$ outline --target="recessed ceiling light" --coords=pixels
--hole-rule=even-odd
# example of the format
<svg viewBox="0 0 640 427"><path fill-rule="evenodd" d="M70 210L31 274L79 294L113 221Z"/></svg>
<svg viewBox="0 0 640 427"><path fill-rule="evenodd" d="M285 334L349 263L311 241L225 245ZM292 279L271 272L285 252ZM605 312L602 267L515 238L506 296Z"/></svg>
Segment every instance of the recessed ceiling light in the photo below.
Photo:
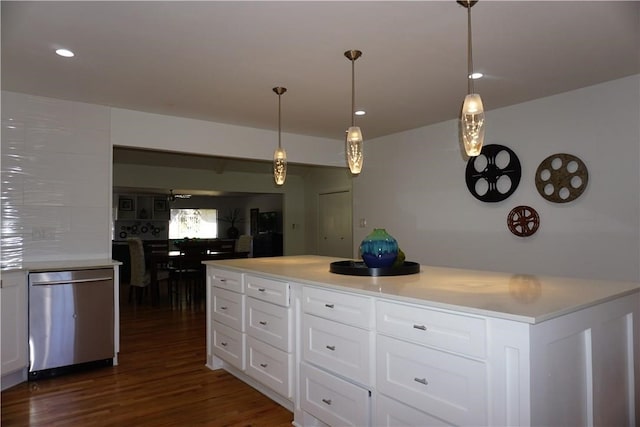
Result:
<svg viewBox="0 0 640 427"><path fill-rule="evenodd" d="M74 53L71 51L70 50L61 48L56 50L56 54L57 54L60 56L69 58L74 56Z"/></svg>
<svg viewBox="0 0 640 427"><path fill-rule="evenodd" d="M353 113L357 116L362 116L366 114L367 113L363 110L358 110Z"/></svg>
<svg viewBox="0 0 640 427"><path fill-rule="evenodd" d="M474 72L469 76L470 78L476 80L474 79L479 79L483 77L483 73L478 72Z"/></svg>

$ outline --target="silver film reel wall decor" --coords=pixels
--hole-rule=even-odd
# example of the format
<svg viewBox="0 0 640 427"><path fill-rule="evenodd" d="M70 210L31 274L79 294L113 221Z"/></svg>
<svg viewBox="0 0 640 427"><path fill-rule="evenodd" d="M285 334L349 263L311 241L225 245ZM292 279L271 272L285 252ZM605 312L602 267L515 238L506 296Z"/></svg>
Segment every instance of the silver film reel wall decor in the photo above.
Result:
<svg viewBox="0 0 640 427"><path fill-rule="evenodd" d="M496 144L492 144L483 146L480 156L469 158L466 168L465 176L467 186L472 195L483 202L499 202L509 197L517 189L521 176L521 165L519 160L515 153L507 147Z"/></svg>
<svg viewBox="0 0 640 427"><path fill-rule="evenodd" d="M576 199L583 193L587 186L588 180L588 171L585 164L577 157L570 154L563 153L559 153L550 156L543 160L537 169L535 177L535 185L540 195L547 200L556 203L566 203Z"/></svg>

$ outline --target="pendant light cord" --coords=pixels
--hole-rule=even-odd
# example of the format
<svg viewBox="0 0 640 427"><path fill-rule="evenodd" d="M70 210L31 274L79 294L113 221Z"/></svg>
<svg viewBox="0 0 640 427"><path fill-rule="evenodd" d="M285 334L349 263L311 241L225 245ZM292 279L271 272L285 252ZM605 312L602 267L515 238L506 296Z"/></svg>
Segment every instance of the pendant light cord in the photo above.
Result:
<svg viewBox="0 0 640 427"><path fill-rule="evenodd" d="M473 79L471 76L473 72L472 42L471 17L471 0L467 0L468 6L467 5L468 15L468 78L468 94L474 93Z"/></svg>
<svg viewBox="0 0 640 427"><path fill-rule="evenodd" d="M352 107L351 111L352 121L352 127L355 126L355 60L353 59L351 60L352 64Z"/></svg>
<svg viewBox="0 0 640 427"><path fill-rule="evenodd" d="M278 94L278 148L281 148L281 94Z"/></svg>

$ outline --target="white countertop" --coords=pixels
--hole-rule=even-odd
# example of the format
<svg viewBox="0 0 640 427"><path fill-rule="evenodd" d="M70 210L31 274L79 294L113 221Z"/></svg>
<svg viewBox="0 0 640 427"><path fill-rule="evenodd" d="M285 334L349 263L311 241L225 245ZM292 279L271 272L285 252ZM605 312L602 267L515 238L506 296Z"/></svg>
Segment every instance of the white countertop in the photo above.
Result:
<svg viewBox="0 0 640 427"><path fill-rule="evenodd" d="M76 270L83 269L106 268L113 268L114 265L121 265L122 262L110 259L93 259L89 260L76 260L54 261L26 262L19 267L14 267L2 268L0 271L4 273L15 271L27 271L31 272L46 271L53 271Z"/></svg>
<svg viewBox="0 0 640 427"><path fill-rule="evenodd" d="M422 265L420 273L410 275L374 277L336 274L329 271L331 262L346 260L342 258L312 256L289 256L285 257L255 258L203 261L204 264L236 270L253 272L279 279L351 291L374 296L380 296L401 301L535 324L565 314L606 301L634 293L640 293L640 283L599 280L590 280L559 277L527 275L426 266Z"/></svg>

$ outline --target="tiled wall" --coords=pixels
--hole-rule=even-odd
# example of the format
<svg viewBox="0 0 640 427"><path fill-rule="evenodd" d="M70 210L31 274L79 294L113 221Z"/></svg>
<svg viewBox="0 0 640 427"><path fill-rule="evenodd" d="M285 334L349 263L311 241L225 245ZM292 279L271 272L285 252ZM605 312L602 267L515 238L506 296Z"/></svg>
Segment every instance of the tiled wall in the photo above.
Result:
<svg viewBox="0 0 640 427"><path fill-rule="evenodd" d="M1 200L2 204L1 257L3 267L20 267L24 262L58 260L76 260L110 258L111 177L112 152L110 138L110 111L108 107L26 95L2 91Z"/></svg>

